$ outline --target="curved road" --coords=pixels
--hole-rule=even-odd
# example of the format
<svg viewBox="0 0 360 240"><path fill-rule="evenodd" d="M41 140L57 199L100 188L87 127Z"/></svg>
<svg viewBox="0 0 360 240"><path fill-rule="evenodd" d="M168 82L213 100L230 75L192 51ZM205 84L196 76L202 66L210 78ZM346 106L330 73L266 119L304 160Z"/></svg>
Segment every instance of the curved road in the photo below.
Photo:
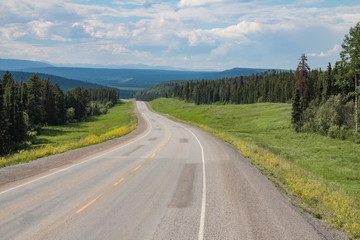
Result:
<svg viewBox="0 0 360 240"><path fill-rule="evenodd" d="M86 158L75 164L50 171L46 174L18 184L4 185L0 190L0 239L136 239L140 240L199 239L277 239L325 239L291 204L286 197L264 176L230 146L210 134L191 126L179 123L149 111L145 103L137 102L137 108L142 114L147 123L146 131L135 138L111 149Z"/></svg>

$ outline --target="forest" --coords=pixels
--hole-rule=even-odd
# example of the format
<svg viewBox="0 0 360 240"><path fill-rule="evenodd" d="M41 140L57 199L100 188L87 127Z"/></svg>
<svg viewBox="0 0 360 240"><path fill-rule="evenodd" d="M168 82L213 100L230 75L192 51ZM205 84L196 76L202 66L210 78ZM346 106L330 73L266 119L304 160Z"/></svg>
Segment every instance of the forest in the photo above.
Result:
<svg viewBox="0 0 360 240"><path fill-rule="evenodd" d="M360 143L358 132L358 95L360 91L358 84L358 78L360 67L360 21L346 34L342 45L343 49L340 54L341 59L333 66L329 63L326 70L318 69L311 70L307 62L307 57L303 54L295 71L268 71L247 76L243 76L213 80L205 80L187 81L163 83L158 86L138 92L137 99L148 101L160 97L173 97L198 104L250 104L259 102L288 103L293 103L292 120L293 127L296 131L317 132L334 138L345 139L353 139Z"/></svg>
<svg viewBox="0 0 360 240"><path fill-rule="evenodd" d="M38 133L42 126L51 125L61 125L67 122L81 121L92 115L98 115L106 113L109 108L118 102L119 94L115 89L107 88L84 88L78 87L70 89L65 92L61 90L58 84L53 85L49 78L41 79L35 74L31 76L27 82L19 82L14 80L10 72L6 71L0 82L0 155L7 154L17 149L25 147L30 139Z"/></svg>

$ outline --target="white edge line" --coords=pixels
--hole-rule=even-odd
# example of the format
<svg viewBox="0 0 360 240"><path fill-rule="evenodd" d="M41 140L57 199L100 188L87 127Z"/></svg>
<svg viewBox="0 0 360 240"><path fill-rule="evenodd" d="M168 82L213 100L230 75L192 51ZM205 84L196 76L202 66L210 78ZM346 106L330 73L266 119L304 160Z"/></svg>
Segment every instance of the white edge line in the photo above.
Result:
<svg viewBox="0 0 360 240"><path fill-rule="evenodd" d="M59 170L49 174L36 179L30 181L20 185L14 187L1 192L0 191L0 195L4 194L11 191L22 187L32 183L43 179L64 171L82 164L86 163L103 156L107 154L122 148L127 146L144 137L148 135L152 129L152 126L149 120L144 117L144 114L143 116L144 118L148 124L148 126L150 126L147 132L142 136L138 137L124 145L118 147L114 149L97 156L94 157L84 161Z"/></svg>
<svg viewBox="0 0 360 240"><path fill-rule="evenodd" d="M205 164L204 151L202 145L197 137L191 130L186 128L195 138L200 146L202 154L202 162L203 182L202 201L201 210L200 221L198 237L198 240L203 240L204 236L204 226L205 222L206 204L206 177Z"/></svg>

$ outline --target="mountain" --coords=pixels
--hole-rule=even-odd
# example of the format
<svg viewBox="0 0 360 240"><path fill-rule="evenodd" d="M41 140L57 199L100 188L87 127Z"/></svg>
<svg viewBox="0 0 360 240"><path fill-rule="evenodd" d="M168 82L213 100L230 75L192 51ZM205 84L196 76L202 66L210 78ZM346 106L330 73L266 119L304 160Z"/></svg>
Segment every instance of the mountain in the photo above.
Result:
<svg viewBox="0 0 360 240"><path fill-rule="evenodd" d="M93 68L83 68L61 67L44 67L42 68L34 68L24 69L24 71L42 73L55 75L67 78L80 80L114 87L121 88L134 88L141 89L155 85L161 82L172 80L193 80L216 79L239 76L242 75L247 76L256 73L267 71L269 69L260 69L236 68L220 72L192 71L168 70L146 69L115 69Z"/></svg>
<svg viewBox="0 0 360 240"><path fill-rule="evenodd" d="M0 57L0 70L7 70L11 71L24 69L29 68L38 68L49 67L53 67L53 65L37 61L24 60L12 59L1 59Z"/></svg>
<svg viewBox="0 0 360 240"><path fill-rule="evenodd" d="M74 80L61 77L52 75L39 73L38 76L42 79L49 78L52 84L56 84L57 83L62 90L65 91L68 89L78 87L78 86L86 88L97 88L104 87L104 86L97 84L82 81L78 80ZM19 82L22 81L27 82L28 80L34 73L28 72L10 71L11 74L14 80ZM0 77L4 76L5 71L0 70Z"/></svg>
<svg viewBox="0 0 360 240"><path fill-rule="evenodd" d="M46 63L24 60L4 59L0 59L0 70L13 70L30 73L37 73L42 76L53 76L49 77L55 82L56 76L62 77L62 84L58 84L65 87L64 89L75 86L74 84L81 84L78 86L84 86L91 83L113 87L121 90L121 97L127 98L133 96L138 90L157 85L158 83L174 80L194 80L219 79L240 76L246 76L270 70L269 69L255 68L235 68L223 71L188 71L167 67L154 67L140 64L130 65L124 65L119 68L115 66L107 66L107 68L94 68L93 66L102 66L100 65L90 65L93 67L55 67ZM66 83L64 82L78 80L83 82L78 82ZM276 70L280 72L285 70ZM162 69L157 68L166 68L166 70ZM29 78L23 76L24 79Z"/></svg>

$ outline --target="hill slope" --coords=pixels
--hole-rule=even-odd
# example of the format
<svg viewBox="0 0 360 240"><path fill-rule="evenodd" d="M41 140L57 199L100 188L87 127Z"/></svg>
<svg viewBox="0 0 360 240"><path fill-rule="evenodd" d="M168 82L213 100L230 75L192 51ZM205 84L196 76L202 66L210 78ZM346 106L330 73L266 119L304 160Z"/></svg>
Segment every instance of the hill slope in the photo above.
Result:
<svg viewBox="0 0 360 240"><path fill-rule="evenodd" d="M41 74L41 73L37 75L42 79L46 78L50 78L51 83L55 84L57 83L64 92L68 89L78 87L78 86L86 88L97 88L104 87L104 86L97 84L82 81L78 80L74 80L61 77L48 74ZM10 72L15 81L22 81L26 82L34 73L27 72L11 71ZM4 76L5 71L0 70L0 77Z"/></svg>
<svg viewBox="0 0 360 240"><path fill-rule="evenodd" d="M11 71L24 69L29 68L38 68L49 67L53 67L52 65L45 63L37 61L22 60L14 59L0 59L0 70L7 70Z"/></svg>
<svg viewBox="0 0 360 240"><path fill-rule="evenodd" d="M249 75L260 72L266 71L268 69L260 69L238 68L220 72L210 72L190 71L168 70L142 69L110 69L88 68L51 67L46 67L44 68L37 68L23 69L27 71L50 74L72 79L74 79L96 83L115 87L128 88L144 88L153 86L161 82L172 80L191 80L214 79L244 75Z"/></svg>

